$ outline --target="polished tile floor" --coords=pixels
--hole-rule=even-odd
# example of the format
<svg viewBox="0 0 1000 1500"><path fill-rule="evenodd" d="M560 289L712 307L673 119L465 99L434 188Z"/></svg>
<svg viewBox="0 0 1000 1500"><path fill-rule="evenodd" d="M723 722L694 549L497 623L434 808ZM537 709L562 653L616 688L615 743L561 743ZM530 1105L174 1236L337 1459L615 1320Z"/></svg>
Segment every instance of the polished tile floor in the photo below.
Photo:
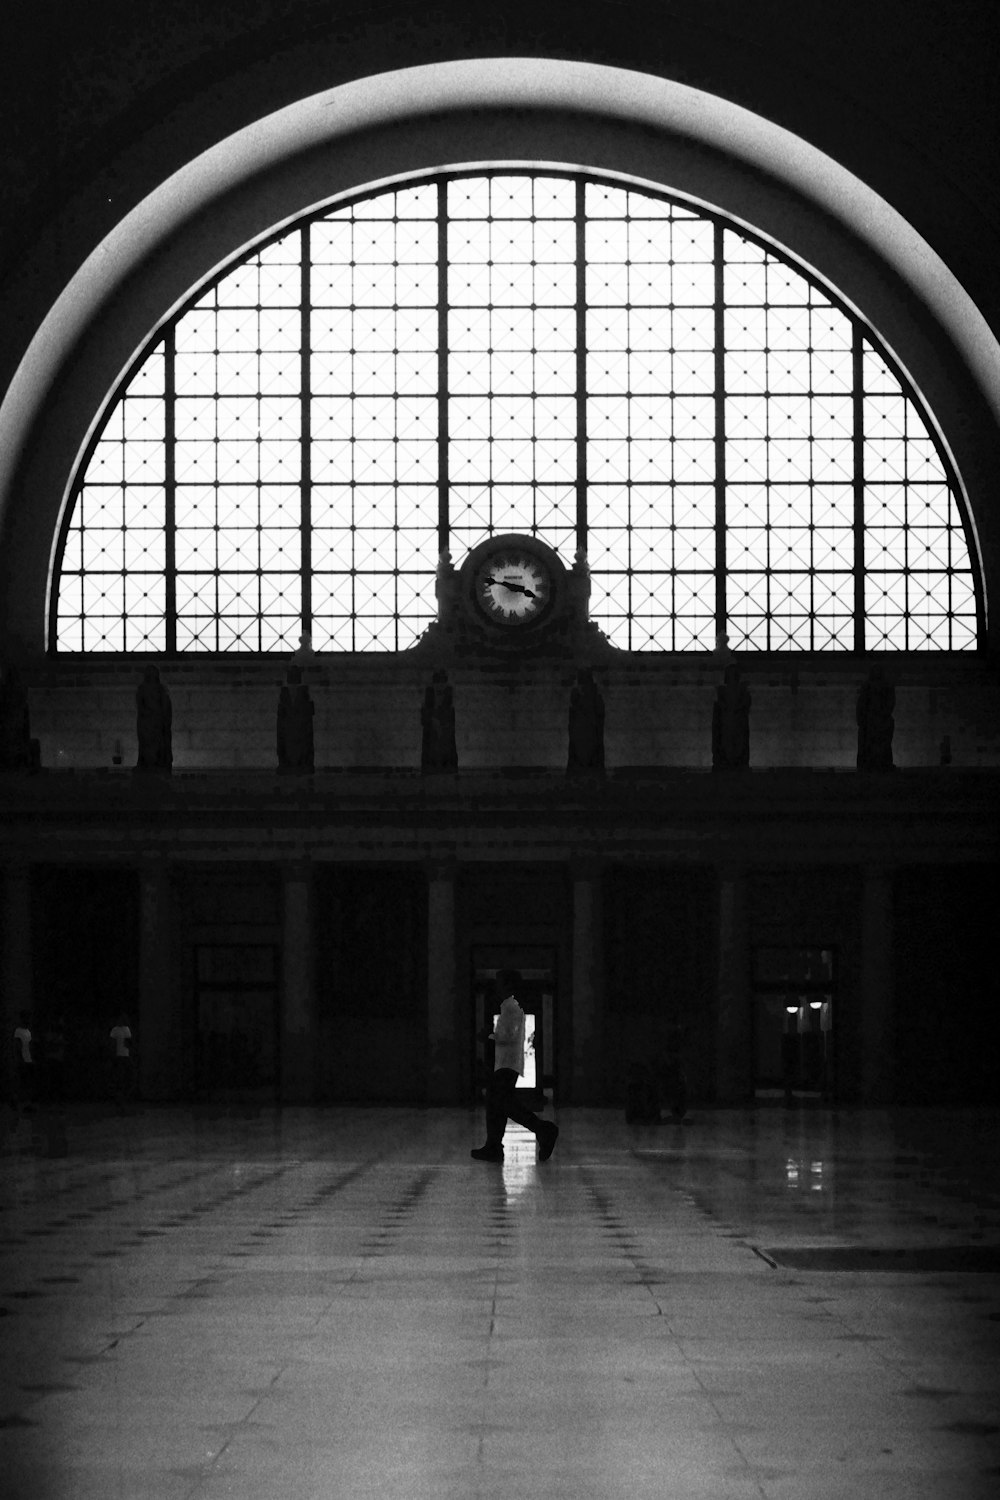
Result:
<svg viewBox="0 0 1000 1500"><path fill-rule="evenodd" d="M555 1156L538 1165L532 1138L512 1127L503 1166L470 1161L483 1124L472 1112L357 1109L203 1115L145 1108L123 1118L71 1111L64 1123L8 1116L0 1157L0 1494L7 1500L487 1500L993 1500L1000 1491L1000 1121L995 1115L761 1110L695 1113L686 1125L628 1126L617 1111L562 1110ZM839 1249L836 1269L784 1264L796 1251Z"/></svg>

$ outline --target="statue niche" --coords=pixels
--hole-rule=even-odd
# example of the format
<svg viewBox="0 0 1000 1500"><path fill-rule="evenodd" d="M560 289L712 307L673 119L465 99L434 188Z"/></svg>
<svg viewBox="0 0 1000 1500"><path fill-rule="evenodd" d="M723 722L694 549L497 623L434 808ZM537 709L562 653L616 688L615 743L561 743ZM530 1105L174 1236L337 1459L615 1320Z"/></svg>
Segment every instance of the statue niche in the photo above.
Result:
<svg viewBox="0 0 1000 1500"><path fill-rule="evenodd" d="M302 667L293 665L288 668L285 682L280 689L277 713L277 754L279 771L294 774L308 774L314 772L314 706L307 686L302 683Z"/></svg>
<svg viewBox="0 0 1000 1500"><path fill-rule="evenodd" d="M576 681L571 689L569 709L567 774L603 774L605 769L604 727L605 721L605 704L590 667L578 670Z"/></svg>
<svg viewBox="0 0 1000 1500"><path fill-rule="evenodd" d="M886 677L883 666L877 662L871 668L867 678L859 688L856 709L857 733L857 770L890 770L894 768L893 749L895 689Z"/></svg>
<svg viewBox="0 0 1000 1500"><path fill-rule="evenodd" d="M725 668L723 682L716 690L712 722L712 771L749 770L750 752L749 714L752 700L749 691L741 680L738 666L730 661Z"/></svg>
<svg viewBox="0 0 1000 1500"><path fill-rule="evenodd" d="M143 679L136 690L136 728L138 747L136 771L170 774L172 770L172 706L169 692L160 679L159 670L154 664L144 668Z"/></svg>
<svg viewBox="0 0 1000 1500"><path fill-rule="evenodd" d="M458 769L453 690L443 669L433 672L432 680L425 690L421 710L422 737L421 742L421 769L423 773L446 772Z"/></svg>

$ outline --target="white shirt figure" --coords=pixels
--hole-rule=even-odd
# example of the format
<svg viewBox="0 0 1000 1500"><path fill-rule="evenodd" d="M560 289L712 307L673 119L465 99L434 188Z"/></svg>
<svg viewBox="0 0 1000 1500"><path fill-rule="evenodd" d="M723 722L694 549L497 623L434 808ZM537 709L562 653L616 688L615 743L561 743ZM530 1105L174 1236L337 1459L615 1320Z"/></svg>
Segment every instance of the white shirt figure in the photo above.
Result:
<svg viewBox="0 0 1000 1500"><path fill-rule="evenodd" d="M115 1057L126 1058L130 1056L129 1046L132 1036L130 1027L125 1024L119 1024L111 1028L110 1035L115 1044Z"/></svg>
<svg viewBox="0 0 1000 1500"><path fill-rule="evenodd" d="M13 1030L14 1041L20 1045L22 1062L28 1064L32 1063L32 1034L30 1028L20 1025Z"/></svg>
<svg viewBox="0 0 1000 1500"><path fill-rule="evenodd" d="M525 1039L525 1015L514 996L510 995L503 1000L498 1019L494 1031L495 1053L495 1069L508 1068L513 1069L520 1075L524 1075Z"/></svg>

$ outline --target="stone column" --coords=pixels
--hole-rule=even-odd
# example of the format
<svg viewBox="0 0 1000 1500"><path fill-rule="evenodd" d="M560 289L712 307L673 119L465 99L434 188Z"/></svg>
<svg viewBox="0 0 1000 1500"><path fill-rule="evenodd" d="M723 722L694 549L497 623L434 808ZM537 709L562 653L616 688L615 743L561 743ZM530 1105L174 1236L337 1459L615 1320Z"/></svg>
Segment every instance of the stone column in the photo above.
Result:
<svg viewBox="0 0 1000 1500"><path fill-rule="evenodd" d="M892 871L881 867L867 867L864 871L862 898L860 1002L861 1097L865 1104L883 1104L891 1102L893 1095L893 910Z"/></svg>
<svg viewBox="0 0 1000 1500"><path fill-rule="evenodd" d="M603 978L601 959L602 912L600 862L595 856L580 856L573 860L571 870L573 889L571 1026L573 1066L572 1076L568 1080L557 1077L561 1093L576 1103L601 1103L605 1088L603 1060L602 1016Z"/></svg>
<svg viewBox="0 0 1000 1500"><path fill-rule="evenodd" d="M716 1103L726 1105L745 1105L751 1100L753 1076L751 1004L749 978L749 938L747 904L747 879L744 871L737 867L723 867L719 872L717 1013L716 1020Z"/></svg>
<svg viewBox="0 0 1000 1500"><path fill-rule="evenodd" d="M310 1102L315 1096L315 1061L316 1031L311 867L306 860L284 866L283 874L280 1042L280 1100L285 1104Z"/></svg>
<svg viewBox="0 0 1000 1500"><path fill-rule="evenodd" d="M142 861L139 870L139 984L137 1024L137 1043L140 1097L151 1100L175 1098L180 1090L180 1034L174 1008L170 874L166 859L155 857Z"/></svg>
<svg viewBox="0 0 1000 1500"><path fill-rule="evenodd" d="M454 861L433 862L428 871L427 920L427 1045L428 1051L427 1102L432 1105L456 1104L462 1097L461 1062L464 1040L457 1011L456 975L455 884L456 866Z"/></svg>
<svg viewBox="0 0 1000 1500"><path fill-rule="evenodd" d="M2 946L0 1021L3 1026L3 1052L0 1058L0 1093L5 1093L9 1070L12 1066L12 1033L22 1010L32 1011L33 973L31 934L31 879L28 867L19 865L3 866L0 888L0 938Z"/></svg>

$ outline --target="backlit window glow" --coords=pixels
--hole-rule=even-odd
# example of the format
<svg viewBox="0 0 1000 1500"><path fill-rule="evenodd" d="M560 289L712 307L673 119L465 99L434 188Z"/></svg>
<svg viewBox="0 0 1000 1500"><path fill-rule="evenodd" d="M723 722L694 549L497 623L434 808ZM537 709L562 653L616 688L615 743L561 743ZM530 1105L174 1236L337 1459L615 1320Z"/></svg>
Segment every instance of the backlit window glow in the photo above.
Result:
<svg viewBox="0 0 1000 1500"><path fill-rule="evenodd" d="M957 650L977 645L977 599L955 486L915 398L868 333L817 282L722 219L666 197L571 174L503 172L447 176L366 197L306 219L225 273L175 318L121 390L78 478L63 535L53 627L56 649L71 652L290 652L306 629L318 651L397 651L412 645L436 616L435 564L446 546L456 564L490 534L528 532L553 546L568 566L584 547L592 573L591 616L616 647L636 651L709 651L721 629L741 651Z"/></svg>

